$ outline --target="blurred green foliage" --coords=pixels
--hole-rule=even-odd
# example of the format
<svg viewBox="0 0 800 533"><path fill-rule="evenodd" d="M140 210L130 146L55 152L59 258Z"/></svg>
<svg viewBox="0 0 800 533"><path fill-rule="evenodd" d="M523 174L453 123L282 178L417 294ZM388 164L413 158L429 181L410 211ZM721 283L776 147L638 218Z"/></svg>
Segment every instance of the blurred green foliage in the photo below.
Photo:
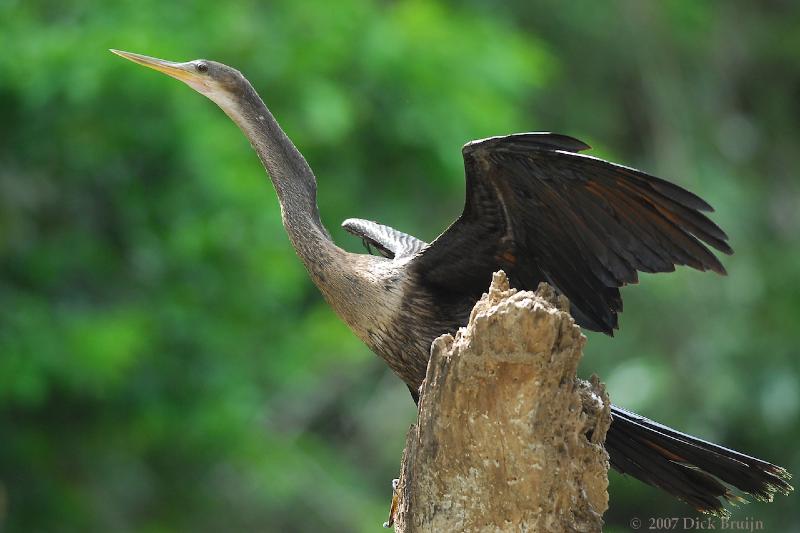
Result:
<svg viewBox="0 0 800 533"><path fill-rule="evenodd" d="M311 285L285 238L274 193L244 137L214 105L181 84L108 54L110 46L180 61L204 56L236 66L248 76L318 174L322 216L341 245L357 251L361 245L337 228L350 215L375 219L430 240L460 212L464 192L459 146L472 138L527 130L553 130L583 138L600 154L674 180L709 198L737 253L726 261L729 278L683 270L671 275L643 276L640 286L626 290L626 311L615 339L591 334L582 371L601 375L616 402L664 422L800 471L798 351L800 344L800 190L795 159L800 136L800 13L795 2L579 1L458 2L337 0L164 3L145 0L106 3L0 0L0 307L0 529L11 532L132 531L377 531L387 509L404 435L416 412L405 388L339 322ZM689 508L628 478L612 474L608 531L627 531L631 517L695 516ZM795 496L735 510L737 516L762 520L768 531L800 530Z"/></svg>

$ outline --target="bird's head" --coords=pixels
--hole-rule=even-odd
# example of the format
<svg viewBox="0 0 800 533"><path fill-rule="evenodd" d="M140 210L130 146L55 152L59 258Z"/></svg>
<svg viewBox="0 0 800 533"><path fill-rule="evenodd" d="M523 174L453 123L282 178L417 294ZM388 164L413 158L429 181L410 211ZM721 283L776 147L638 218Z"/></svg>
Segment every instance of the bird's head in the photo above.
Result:
<svg viewBox="0 0 800 533"><path fill-rule="evenodd" d="M110 49L113 53L134 62L161 72L181 81L218 104L227 113L243 94L247 93L250 88L249 83L239 71L226 65L213 61L201 59L185 62L173 62L134 53Z"/></svg>

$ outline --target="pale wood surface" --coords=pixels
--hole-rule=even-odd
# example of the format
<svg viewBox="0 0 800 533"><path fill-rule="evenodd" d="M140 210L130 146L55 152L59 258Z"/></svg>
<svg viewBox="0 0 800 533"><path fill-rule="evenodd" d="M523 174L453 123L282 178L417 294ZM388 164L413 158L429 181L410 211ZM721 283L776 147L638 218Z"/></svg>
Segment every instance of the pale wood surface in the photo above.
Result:
<svg viewBox="0 0 800 533"><path fill-rule="evenodd" d="M468 325L454 336L446 335L436 339L421 396L418 423L409 430L398 491L399 503L394 523L397 532L601 531L603 514L608 507L607 482L608 457L602 446L610 421L610 403L602 385L594 377L590 383L575 378L585 339L569 315L566 300L555 295L549 286L542 284L535 293L510 290L504 273L495 273L490 291L475 306Z"/></svg>

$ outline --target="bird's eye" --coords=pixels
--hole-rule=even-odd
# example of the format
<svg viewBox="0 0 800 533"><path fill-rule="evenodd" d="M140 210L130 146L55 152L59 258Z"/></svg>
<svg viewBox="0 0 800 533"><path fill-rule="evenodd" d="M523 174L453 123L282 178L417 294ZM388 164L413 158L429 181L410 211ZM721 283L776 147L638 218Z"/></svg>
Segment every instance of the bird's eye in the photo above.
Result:
<svg viewBox="0 0 800 533"><path fill-rule="evenodd" d="M204 63L197 63L195 66L196 70L201 73L206 73L208 70L208 66Z"/></svg>

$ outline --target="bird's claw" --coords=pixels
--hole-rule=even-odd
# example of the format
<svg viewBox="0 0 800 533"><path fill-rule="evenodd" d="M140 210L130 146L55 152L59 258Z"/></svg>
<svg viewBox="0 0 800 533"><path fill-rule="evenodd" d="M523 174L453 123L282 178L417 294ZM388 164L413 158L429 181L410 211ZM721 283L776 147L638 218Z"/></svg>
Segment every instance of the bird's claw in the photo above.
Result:
<svg viewBox="0 0 800 533"><path fill-rule="evenodd" d="M393 527L396 513L398 509L399 498L397 493L397 489L399 485L400 479L393 479L391 483L392 485L392 498L390 508L389 517L387 521L383 523L383 528L389 528Z"/></svg>

